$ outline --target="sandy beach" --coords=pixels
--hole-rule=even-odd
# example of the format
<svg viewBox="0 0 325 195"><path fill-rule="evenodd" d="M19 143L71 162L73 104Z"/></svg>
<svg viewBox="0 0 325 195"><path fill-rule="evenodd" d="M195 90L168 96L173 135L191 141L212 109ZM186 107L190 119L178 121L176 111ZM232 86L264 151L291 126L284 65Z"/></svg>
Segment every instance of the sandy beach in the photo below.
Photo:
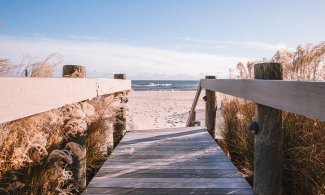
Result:
<svg viewBox="0 0 325 195"><path fill-rule="evenodd" d="M128 96L129 102L128 101L127 122L135 129L153 129L160 128L181 127L185 126L189 111L192 105L195 95L196 91L131 91ZM204 112L204 105L203 96L202 93L197 106L197 114L198 118L203 120L201 112Z"/></svg>
<svg viewBox="0 0 325 195"><path fill-rule="evenodd" d="M154 129L176 127L185 127L188 116L189 111L192 105L196 92L197 91L131 91L128 96L129 101L127 104L128 108L127 113L127 121L129 128L134 130L139 129ZM205 114L205 102L203 101L204 91L201 94L201 95L196 108L197 116L197 120L201 121L201 126L204 126Z"/></svg>

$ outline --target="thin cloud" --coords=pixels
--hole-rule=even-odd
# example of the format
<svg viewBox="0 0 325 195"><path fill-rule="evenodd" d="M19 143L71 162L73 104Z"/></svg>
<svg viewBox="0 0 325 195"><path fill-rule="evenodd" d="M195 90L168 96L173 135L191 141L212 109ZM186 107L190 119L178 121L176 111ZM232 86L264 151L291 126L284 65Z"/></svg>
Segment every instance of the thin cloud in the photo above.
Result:
<svg viewBox="0 0 325 195"><path fill-rule="evenodd" d="M236 41L238 42L232 41L223 41L205 40L187 37L178 37L177 39L181 41L188 42L194 44L212 45L222 47L243 47L259 49L266 50L275 51L279 49L283 49L288 48L287 44L285 43L269 43L254 41Z"/></svg>
<svg viewBox="0 0 325 195"><path fill-rule="evenodd" d="M241 44L244 45L248 47L252 47L257 48L268 50L274 51L276 50L288 48L286 44L284 43L279 43L273 44L261 42L240 42L237 44Z"/></svg>
<svg viewBox="0 0 325 195"><path fill-rule="evenodd" d="M163 49L144 47L139 47L122 44L115 44L108 41L82 40L68 40L46 39L41 39L25 37L20 37L0 36L0 58L9 58L13 62L19 63L24 55L29 54L36 57L44 57L54 52L60 53L64 58L63 64L76 64L85 65L91 76L111 75L113 73L122 72L132 76L131 78L139 79L146 76L141 73L146 72L156 76L163 75L166 80L170 74L170 78L174 78L181 74L183 79L186 79L186 75L191 79L195 78L199 79L203 73L208 74L227 74L229 68L235 67L238 61L246 62L251 59L241 57L237 57L195 52L182 52Z"/></svg>

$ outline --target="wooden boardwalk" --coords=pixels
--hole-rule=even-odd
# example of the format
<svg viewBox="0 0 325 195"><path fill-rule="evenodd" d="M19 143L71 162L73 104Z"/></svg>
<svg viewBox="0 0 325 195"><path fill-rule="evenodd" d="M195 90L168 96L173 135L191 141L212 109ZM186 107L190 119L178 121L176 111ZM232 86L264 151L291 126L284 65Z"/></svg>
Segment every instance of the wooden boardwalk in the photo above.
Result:
<svg viewBox="0 0 325 195"><path fill-rule="evenodd" d="M140 130L128 132L96 175L89 184L83 194L254 194L250 186L238 171L235 166L231 163L221 149L207 132L205 128L199 127L182 128L151 130Z"/></svg>

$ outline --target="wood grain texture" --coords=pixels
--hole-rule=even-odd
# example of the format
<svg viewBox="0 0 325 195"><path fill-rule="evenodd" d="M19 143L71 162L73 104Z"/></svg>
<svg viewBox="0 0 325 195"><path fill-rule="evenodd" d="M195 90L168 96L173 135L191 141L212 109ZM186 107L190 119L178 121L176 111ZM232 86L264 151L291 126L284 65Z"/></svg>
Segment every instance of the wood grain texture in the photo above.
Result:
<svg viewBox="0 0 325 195"><path fill-rule="evenodd" d="M186 125L186 127L189 127L190 126L192 122L194 117L194 113L198 100L200 96L201 90L202 90L200 82L195 96L193 103L191 107L191 110L190 110L188 119Z"/></svg>
<svg viewBox="0 0 325 195"><path fill-rule="evenodd" d="M184 128L149 130L127 132L124 137L108 159L87 187L83 194L228 194L253 194L252 189L233 164L228 159L221 149L211 137L205 128L195 127Z"/></svg>
<svg viewBox="0 0 325 195"><path fill-rule="evenodd" d="M259 129L254 138L254 193L266 195L278 195L282 194L282 189L283 159L283 155L282 144L283 140L281 124L282 126L282 111L268 106L257 104L257 122L259 126ZM275 63L261 63L254 66L255 79L282 80L282 68L281 64Z"/></svg>
<svg viewBox="0 0 325 195"><path fill-rule="evenodd" d="M214 139L215 137L215 133L216 115L216 93L215 91L206 89L206 99L205 106L206 110L205 119L205 125L207 128L207 130ZM206 76L205 79L216 79L216 77L214 76Z"/></svg>
<svg viewBox="0 0 325 195"><path fill-rule="evenodd" d="M114 93L131 89L131 80L102 79L98 78L22 78L0 78L0 89L1 93L0 110L0 123L7 122L39 113L64 106L65 105L89 99L102 95Z"/></svg>
<svg viewBox="0 0 325 195"><path fill-rule="evenodd" d="M224 79L208 80L203 79L201 83L202 88L213 90L223 93L246 99L254 102L260 104L286 111L303 115L320 120L325 121L325 82L314 82L292 81L268 80L258 80L238 79L234 80L230 79Z"/></svg>
<svg viewBox="0 0 325 195"><path fill-rule="evenodd" d="M119 79L126 80L127 79L126 74L114 74L114 79Z"/></svg>
<svg viewBox="0 0 325 195"><path fill-rule="evenodd" d="M84 66L76 65L64 65L63 68L63 77L78 78L85 78L86 76L86 68Z"/></svg>
<svg viewBox="0 0 325 195"><path fill-rule="evenodd" d="M153 189L147 188L87 188L89 194L97 195L102 194L108 194L139 195L145 194L164 195L168 194L169 195L188 195L186 194L200 195L204 194L209 195L223 195L227 194L236 195L243 195L252 194L251 189L247 189L243 188L242 189L220 188L166 188L162 189L152 188Z"/></svg>

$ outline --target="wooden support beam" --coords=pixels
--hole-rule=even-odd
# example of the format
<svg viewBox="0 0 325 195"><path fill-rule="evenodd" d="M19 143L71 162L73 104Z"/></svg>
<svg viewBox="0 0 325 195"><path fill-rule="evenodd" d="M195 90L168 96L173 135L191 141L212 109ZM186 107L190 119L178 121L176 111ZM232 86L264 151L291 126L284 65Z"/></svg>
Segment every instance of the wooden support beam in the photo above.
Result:
<svg viewBox="0 0 325 195"><path fill-rule="evenodd" d="M207 130L214 139L215 137L215 132L216 114L216 95L215 91L206 89L206 102L205 106L206 110L205 119L205 124L207 128ZM205 79L216 79L216 77L214 76L206 76Z"/></svg>
<svg viewBox="0 0 325 195"><path fill-rule="evenodd" d="M194 110L192 114L192 121L190 125L190 127L200 126L201 124L201 122L196 120L196 111ZM189 113L190 115L190 110Z"/></svg>
<svg viewBox="0 0 325 195"><path fill-rule="evenodd" d="M114 134L113 132L114 147L118 146L117 145L123 137L126 131L126 111L123 105L118 109L114 126ZM114 74L114 79L118 79L125 80L127 79L125 74ZM126 96L126 92L120 92L122 93L121 102L122 104Z"/></svg>
<svg viewBox="0 0 325 195"><path fill-rule="evenodd" d="M283 142L281 125L282 115L282 111L274 108L259 104L257 104L257 121L259 128L255 135L254 146L254 190L256 194L271 195L280 195L282 192L283 158L282 141ZM282 65L278 63L263 63L259 64L256 64L254 68L255 75L255 79L282 80ZM273 94L276 96L279 94Z"/></svg>
<svg viewBox="0 0 325 195"><path fill-rule="evenodd" d="M186 125L186 127L190 127L191 124L193 120L195 108L197 104L198 100L199 99L202 88L201 87L201 82L200 80L199 84L196 94L196 95L193 102L189 115Z"/></svg>

